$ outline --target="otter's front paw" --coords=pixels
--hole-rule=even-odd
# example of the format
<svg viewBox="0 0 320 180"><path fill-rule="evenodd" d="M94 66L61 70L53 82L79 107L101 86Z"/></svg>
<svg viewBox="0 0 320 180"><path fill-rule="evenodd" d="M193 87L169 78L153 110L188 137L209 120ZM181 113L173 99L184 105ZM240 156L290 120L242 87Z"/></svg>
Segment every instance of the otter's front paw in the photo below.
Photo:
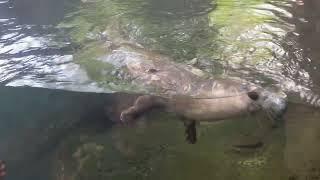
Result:
<svg viewBox="0 0 320 180"><path fill-rule="evenodd" d="M127 124L133 121L134 119L131 113L127 112L128 111L123 111L122 113L121 111L120 118L120 119L123 124Z"/></svg>

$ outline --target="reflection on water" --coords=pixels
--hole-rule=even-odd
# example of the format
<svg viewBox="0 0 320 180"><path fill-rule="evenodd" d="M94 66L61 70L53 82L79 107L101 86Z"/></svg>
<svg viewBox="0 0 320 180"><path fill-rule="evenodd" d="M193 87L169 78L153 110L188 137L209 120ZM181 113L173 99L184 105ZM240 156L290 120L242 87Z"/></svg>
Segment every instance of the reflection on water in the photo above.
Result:
<svg viewBox="0 0 320 180"><path fill-rule="evenodd" d="M208 0L203 1L195 0L178 0L174 1L166 0L162 1L152 0L148 3L147 10L148 12L152 14L158 14L164 13L161 15L176 16L191 16L205 14L211 11L214 7L212 1Z"/></svg>
<svg viewBox="0 0 320 180"><path fill-rule="evenodd" d="M18 86L29 85L27 86L44 87L62 89L68 89L86 91L100 91L88 78L85 72L79 66L72 63L72 49L65 36L59 35L59 30L54 28L53 24L55 24L63 18L66 1L27 1L16 0L14 1L1 1L0 7L0 81L2 85Z"/></svg>
<svg viewBox="0 0 320 180"><path fill-rule="evenodd" d="M301 97L305 99L309 103L318 106L320 105L319 94L319 74L318 72L319 64L317 60L320 54L318 50L319 37L318 18L319 3L316 1L299 1L296 3L294 3L292 8L288 9L294 16L290 19L284 19L295 25L295 30L287 34L283 46L287 53L287 57L285 65L285 76L295 80L298 84L302 85L295 90L299 92Z"/></svg>

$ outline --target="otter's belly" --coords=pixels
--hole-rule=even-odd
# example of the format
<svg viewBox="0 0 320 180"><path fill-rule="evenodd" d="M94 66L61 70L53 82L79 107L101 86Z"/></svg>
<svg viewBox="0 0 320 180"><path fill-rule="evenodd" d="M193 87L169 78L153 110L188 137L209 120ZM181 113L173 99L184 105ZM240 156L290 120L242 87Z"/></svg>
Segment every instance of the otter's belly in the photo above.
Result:
<svg viewBox="0 0 320 180"><path fill-rule="evenodd" d="M174 102L171 106L174 112L186 118L201 121L214 121L221 120L229 118L241 116L254 111L258 110L253 101L246 95L242 95L240 96L230 97L226 98L208 99L194 99L190 98L183 100L178 100Z"/></svg>

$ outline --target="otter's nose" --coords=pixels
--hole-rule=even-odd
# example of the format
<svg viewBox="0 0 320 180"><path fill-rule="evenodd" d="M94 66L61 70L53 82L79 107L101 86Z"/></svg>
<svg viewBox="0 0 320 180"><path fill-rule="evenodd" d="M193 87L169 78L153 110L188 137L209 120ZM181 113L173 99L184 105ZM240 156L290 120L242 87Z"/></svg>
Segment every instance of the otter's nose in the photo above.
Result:
<svg viewBox="0 0 320 180"><path fill-rule="evenodd" d="M269 96L267 100L266 99L266 104L269 108L267 109L270 109L273 117L276 119L281 119L285 113L287 109L287 95L285 93L281 92L277 92Z"/></svg>

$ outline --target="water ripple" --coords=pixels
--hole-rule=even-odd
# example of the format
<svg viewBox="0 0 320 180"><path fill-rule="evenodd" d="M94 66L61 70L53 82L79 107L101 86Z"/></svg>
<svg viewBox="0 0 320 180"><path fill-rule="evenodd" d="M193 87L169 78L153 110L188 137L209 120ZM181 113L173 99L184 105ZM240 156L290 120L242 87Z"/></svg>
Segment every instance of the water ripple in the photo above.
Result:
<svg viewBox="0 0 320 180"><path fill-rule="evenodd" d="M80 66L73 63L72 62L73 57L69 42L64 40L67 38L58 36L59 29L55 29L52 25L43 25L27 24L19 21L19 17L16 17L13 12L14 10L9 3L9 1L0 1L0 84L11 86L25 86L42 87L58 89L66 89L80 91L103 91L97 85L89 79L86 73Z"/></svg>

